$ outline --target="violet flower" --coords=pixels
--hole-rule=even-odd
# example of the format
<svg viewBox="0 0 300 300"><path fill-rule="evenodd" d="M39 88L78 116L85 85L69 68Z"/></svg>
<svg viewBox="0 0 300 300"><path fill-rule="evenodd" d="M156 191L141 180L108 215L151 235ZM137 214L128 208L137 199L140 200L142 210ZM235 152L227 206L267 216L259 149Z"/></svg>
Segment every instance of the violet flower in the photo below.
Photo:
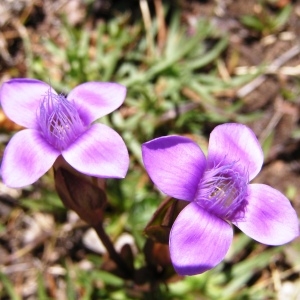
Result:
<svg viewBox="0 0 300 300"><path fill-rule="evenodd" d="M269 245L280 245L290 241L299 235L298 218L288 199L278 191L269 186L262 184L248 184L259 172L263 163L263 153L260 145L253 132L244 125L231 123L218 126L211 132L209 143L207 160L197 144L188 138L177 136L171 136L158 138L143 144L142 151L145 167L151 178L161 191L172 197L190 202L179 214L171 229L169 241L171 259L176 272L182 275L195 275L206 271L214 267L223 260L231 244L233 237L233 230L231 223L235 225L246 234L259 242Z"/></svg>
<svg viewBox="0 0 300 300"><path fill-rule="evenodd" d="M0 99L2 107L5 113L11 120L27 129L22 130L14 135L5 149L1 167L1 173L3 181L6 185L16 188L28 185L34 182L49 170L60 154L76 170L87 175L103 178L124 178L128 169L129 159L127 149L119 134L104 124L92 123L97 119L117 109L124 101L126 94L126 87L116 83L90 82L79 85L72 90L67 97L57 93L47 84L41 81L33 79L13 79L0 86Z"/></svg>

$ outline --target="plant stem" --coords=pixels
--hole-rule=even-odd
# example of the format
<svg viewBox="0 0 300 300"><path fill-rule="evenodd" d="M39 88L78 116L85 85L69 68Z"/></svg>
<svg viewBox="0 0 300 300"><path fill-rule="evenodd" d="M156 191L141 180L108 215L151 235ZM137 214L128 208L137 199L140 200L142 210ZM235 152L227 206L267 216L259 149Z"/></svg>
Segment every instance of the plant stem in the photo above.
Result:
<svg viewBox="0 0 300 300"><path fill-rule="evenodd" d="M101 222L94 226L93 226L98 236L108 252L110 257L116 264L122 272L125 278L133 278L134 273L132 269L130 268L129 267L120 255L116 250L111 240L104 230L103 223Z"/></svg>

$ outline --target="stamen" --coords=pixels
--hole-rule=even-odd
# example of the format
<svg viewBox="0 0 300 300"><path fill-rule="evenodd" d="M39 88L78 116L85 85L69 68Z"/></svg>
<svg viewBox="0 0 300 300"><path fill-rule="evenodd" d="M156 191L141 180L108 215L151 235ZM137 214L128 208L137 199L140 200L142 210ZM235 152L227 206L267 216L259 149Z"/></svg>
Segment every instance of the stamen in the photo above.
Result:
<svg viewBox="0 0 300 300"><path fill-rule="evenodd" d="M202 179L198 187L198 191L195 200L199 206L200 206L219 217L231 221L236 221L242 219L244 216L245 210L247 203L247 193L248 177L247 172L241 173L234 168L236 162L229 165L217 166L209 170L206 170Z"/></svg>
<svg viewBox="0 0 300 300"><path fill-rule="evenodd" d="M65 96L52 93L51 90L48 90L47 95L45 95L41 102L39 113L38 117L41 130L46 140L53 146L60 151L65 149L81 135L85 128L81 120L77 110L75 106L72 102L68 101Z"/></svg>

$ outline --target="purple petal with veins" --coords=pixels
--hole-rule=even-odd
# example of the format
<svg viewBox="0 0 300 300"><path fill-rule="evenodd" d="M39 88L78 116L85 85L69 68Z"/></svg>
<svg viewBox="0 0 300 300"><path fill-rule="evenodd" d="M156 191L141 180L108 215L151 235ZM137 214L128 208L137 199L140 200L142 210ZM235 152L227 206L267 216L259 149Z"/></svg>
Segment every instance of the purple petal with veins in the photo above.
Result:
<svg viewBox="0 0 300 300"><path fill-rule="evenodd" d="M63 154L72 166L79 171L85 174L103 178L123 178L126 174L129 163L129 158L127 149L121 137L113 130L103 125L97 124L92 125L93 121L113 111L123 103L126 95L126 88L120 84L114 83L92 82L79 85L67 97L58 94L47 84L41 81L33 79L13 79L0 86L0 101L6 115L18 124L29 128L16 134L9 143L5 150L1 167L1 176L6 184L13 187L21 187L32 183L48 171L58 156ZM28 136L28 144L24 138ZM99 127L103 130L94 130Z"/></svg>
<svg viewBox="0 0 300 300"><path fill-rule="evenodd" d="M289 242L299 235L299 226L297 216L288 199L278 191L268 186L251 184L249 183L260 171L263 161L263 154L260 144L251 129L241 124L230 123L217 126L211 133L208 148L208 158L205 159L202 152L192 140L176 136L162 137L146 143L142 146L142 154L145 167L150 177L160 190L170 196L192 202L180 212L173 225L169 242L172 262L176 271L182 275L192 275L201 273L214 267L224 258L232 239L232 230L229 223L233 223L251 237L260 242L271 245L279 245Z"/></svg>

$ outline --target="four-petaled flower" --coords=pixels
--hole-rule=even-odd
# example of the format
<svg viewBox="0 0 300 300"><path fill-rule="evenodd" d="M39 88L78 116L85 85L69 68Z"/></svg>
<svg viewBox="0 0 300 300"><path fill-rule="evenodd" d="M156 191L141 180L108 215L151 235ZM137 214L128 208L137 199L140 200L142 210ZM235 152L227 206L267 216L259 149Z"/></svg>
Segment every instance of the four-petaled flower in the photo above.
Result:
<svg viewBox="0 0 300 300"><path fill-rule="evenodd" d="M253 132L247 126L231 123L217 126L211 133L209 141L207 160L198 145L188 138L177 136L171 136L158 138L143 144L142 149L144 165L151 179L161 191L170 196L191 202L179 213L171 229L169 241L171 260L176 271L182 275L192 275L201 273L214 267L225 257L233 238L233 230L231 223L235 225L248 235L259 242L270 245L280 245L290 241L299 235L299 226L297 216L288 199L278 191L269 186L262 184L248 184L259 172L263 163L263 153L260 145Z"/></svg>
<svg viewBox="0 0 300 300"><path fill-rule="evenodd" d="M92 176L103 178L124 178L128 169L129 159L127 148L119 134L104 124L92 123L97 119L117 109L124 101L126 94L126 87L116 83L93 82L83 83L72 90L67 97L57 93L47 84L41 81L33 79L13 79L1 85L0 94L0 101L5 114L14 122L26 128L15 134L10 141L4 152L1 168L2 181L7 185L15 188L28 185L34 182L46 173L60 155L73 167L80 172Z"/></svg>

